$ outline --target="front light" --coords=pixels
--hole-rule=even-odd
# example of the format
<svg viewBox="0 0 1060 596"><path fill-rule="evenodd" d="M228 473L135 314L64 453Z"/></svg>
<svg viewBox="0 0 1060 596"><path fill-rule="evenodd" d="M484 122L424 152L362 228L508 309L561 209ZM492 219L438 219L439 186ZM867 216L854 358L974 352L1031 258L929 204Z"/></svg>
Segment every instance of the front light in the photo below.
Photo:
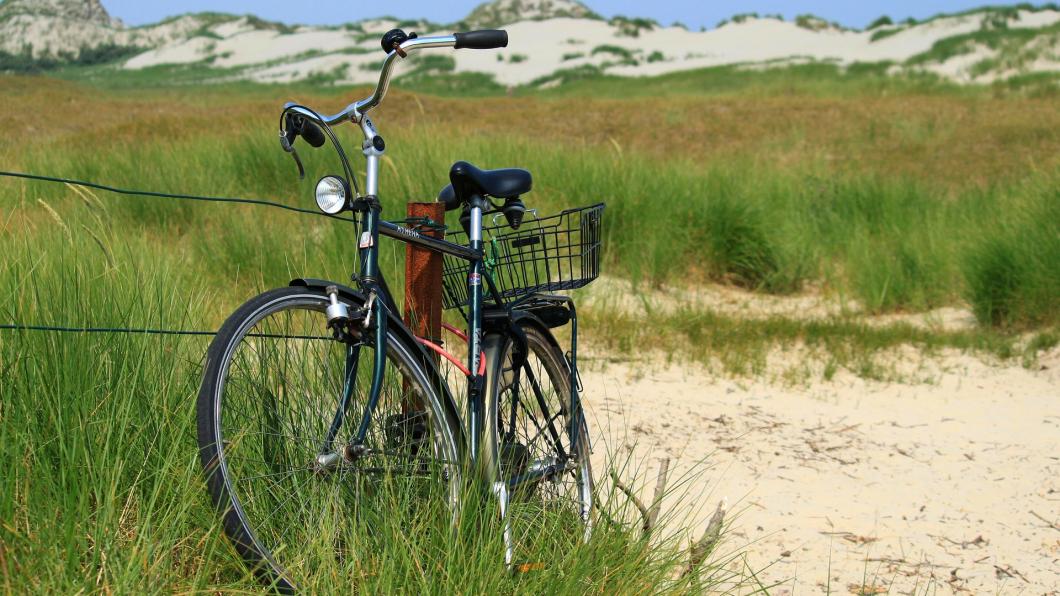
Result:
<svg viewBox="0 0 1060 596"><path fill-rule="evenodd" d="M325 213L334 215L340 213L348 207L349 194L350 195L348 186L343 179L337 176L325 176L318 181L315 190L315 197L318 207Z"/></svg>

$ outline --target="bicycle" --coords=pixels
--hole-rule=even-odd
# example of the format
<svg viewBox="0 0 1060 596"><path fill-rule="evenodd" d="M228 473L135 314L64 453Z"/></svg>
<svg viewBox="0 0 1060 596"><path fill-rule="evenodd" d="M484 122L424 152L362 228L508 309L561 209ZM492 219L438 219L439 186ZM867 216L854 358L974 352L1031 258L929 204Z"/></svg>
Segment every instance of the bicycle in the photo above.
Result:
<svg viewBox="0 0 1060 596"><path fill-rule="evenodd" d="M210 346L197 403L198 440L209 493L222 514L223 529L242 557L279 590L291 591L328 561L348 555L370 538L343 531L352 515L368 524L403 507L426 510L434 504L458 520L467 484L482 478L497 500L503 525L505 564L514 565L522 539L530 540L534 518L547 510L571 521L579 540L588 540L593 528L593 485L587 425L581 407L577 357L577 312L572 298L547 292L581 288L599 274L602 203L540 218L520 200L533 187L530 173L522 169L481 170L463 161L454 164L439 199L448 211L460 209L463 231L448 240L423 231L437 222L381 220L377 169L386 144L367 114L385 98L394 64L416 50L439 48L493 49L507 46L507 32L488 30L425 38L393 29L380 42L386 55L374 93L329 117L296 103L285 104L280 119L280 143L305 173L294 144L299 137L315 148L330 140L341 160L345 176L325 176L316 185L317 206L329 216L352 211L359 258L355 289L332 281L304 278L252 298L227 319ZM381 236L444 254L444 304L465 316L466 331L445 325L466 347L466 362L442 348L437 338L416 337L402 321L377 260ZM347 158L331 127L346 122L357 124L364 136L365 192L361 193ZM462 417L450 381L455 367L465 379L466 412ZM565 352L551 330L570 325L570 349ZM494 213L493 225L484 225L483 216ZM453 364L447 374L437 362Z"/></svg>

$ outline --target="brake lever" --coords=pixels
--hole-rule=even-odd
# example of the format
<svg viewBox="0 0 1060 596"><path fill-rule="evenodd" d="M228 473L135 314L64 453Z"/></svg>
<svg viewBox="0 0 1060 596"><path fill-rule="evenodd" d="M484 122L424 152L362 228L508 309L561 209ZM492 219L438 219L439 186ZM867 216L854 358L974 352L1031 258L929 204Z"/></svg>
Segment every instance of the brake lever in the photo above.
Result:
<svg viewBox="0 0 1060 596"><path fill-rule="evenodd" d="M304 167L296 150L293 146L290 136L287 131L281 129L279 132L280 142L281 146L285 152L291 154L298 168L300 181L305 178L305 172Z"/></svg>

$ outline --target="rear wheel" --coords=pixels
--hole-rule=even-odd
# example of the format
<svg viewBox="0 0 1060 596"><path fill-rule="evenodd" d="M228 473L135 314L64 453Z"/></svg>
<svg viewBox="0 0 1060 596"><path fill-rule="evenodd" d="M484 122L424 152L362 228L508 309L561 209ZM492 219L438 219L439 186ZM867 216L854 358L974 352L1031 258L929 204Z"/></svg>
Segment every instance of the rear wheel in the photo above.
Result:
<svg viewBox="0 0 1060 596"><path fill-rule="evenodd" d="M207 473L209 492L223 513L223 528L242 556L277 589L319 591L321 581L347 586L370 566L372 554L404 515L419 520L433 511L443 516L455 514L460 494L458 426L429 373L425 371L417 351L392 332L388 334L383 386L363 443L354 440L365 411L376 351L371 332L347 341L334 340L327 326L327 296L317 289L285 288L264 293L245 304L226 322L210 346L197 408L200 454ZM363 305L348 297L343 299L352 314Z"/></svg>
<svg viewBox="0 0 1060 596"><path fill-rule="evenodd" d="M519 366L515 340L509 337L493 336L487 343L489 365L487 414L485 418L490 471L494 481L494 490L500 497L504 523L507 564L539 564L555 554L556 549L569 547L589 538L592 530L592 477L586 428L582 416L575 429L578 439L572 449L570 386L569 370L563 353L548 332L535 326L525 326L528 345L526 361Z"/></svg>

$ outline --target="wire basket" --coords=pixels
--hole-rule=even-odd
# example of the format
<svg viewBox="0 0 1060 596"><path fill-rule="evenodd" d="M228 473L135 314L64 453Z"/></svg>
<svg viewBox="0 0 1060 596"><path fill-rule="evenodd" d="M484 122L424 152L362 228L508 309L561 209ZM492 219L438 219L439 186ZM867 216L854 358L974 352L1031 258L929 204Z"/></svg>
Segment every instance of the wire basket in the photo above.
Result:
<svg viewBox="0 0 1060 596"><path fill-rule="evenodd" d="M519 230L513 230L506 225L483 226L483 246L486 256L486 268L503 298L509 300L535 293L577 289L586 285L598 277L600 269L601 243L601 219L604 203L566 210L558 214L542 218L529 218L524 220ZM443 270L443 304L446 309L458 308L469 304L468 285L470 262L445 254ZM467 236L463 231L447 234L446 239L454 243L467 244Z"/></svg>

